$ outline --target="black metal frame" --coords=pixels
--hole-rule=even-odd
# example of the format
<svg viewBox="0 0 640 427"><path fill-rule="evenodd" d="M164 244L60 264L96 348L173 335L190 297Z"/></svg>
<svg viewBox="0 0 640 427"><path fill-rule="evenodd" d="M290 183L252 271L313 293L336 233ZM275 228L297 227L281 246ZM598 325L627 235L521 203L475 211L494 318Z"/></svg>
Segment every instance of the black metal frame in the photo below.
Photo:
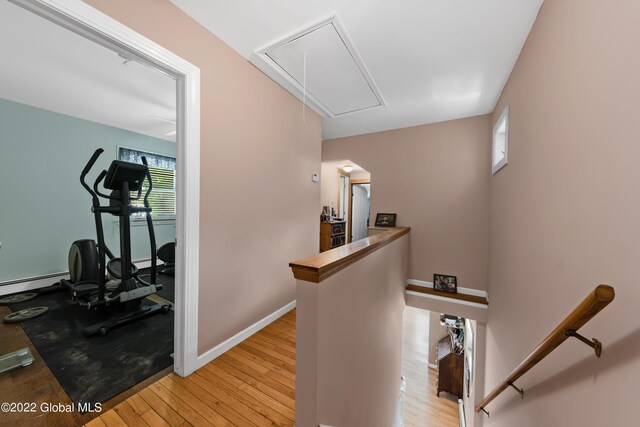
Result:
<svg viewBox="0 0 640 427"><path fill-rule="evenodd" d="M130 205L132 201L141 200L143 181L136 182L133 189L138 194L131 198L129 182L125 179L119 188L104 184L106 189L112 190L110 195L100 192L99 185L109 176L116 172L118 167L126 167L128 163L120 161L113 161L109 170L103 170L94 181L92 189L85 181L86 176L104 150L100 147L94 153L82 171L80 177L81 184L92 196L92 210L96 227L99 267L97 287L97 295L90 296L84 301L79 302L89 308L105 308L110 305L124 305L125 313L113 317L107 321L85 328L85 335L92 335L96 333L103 335L111 328L122 325L160 311L165 312L170 309L170 304L159 304L140 306L142 299L162 288L161 284L156 285L156 270L157 260L155 235L148 198L153 188L152 180L146 159L142 157L143 165L130 164L132 170L144 171L144 177L148 182L148 188L144 195L143 207ZM141 212L145 213L151 250L151 271L149 283L132 274L130 215ZM121 267L120 272L121 284L107 295L106 276L107 255L113 260L113 255L106 245L102 217L103 212L119 217ZM103 207L100 203L100 197L109 200L110 204ZM138 287L139 282L143 287Z"/></svg>

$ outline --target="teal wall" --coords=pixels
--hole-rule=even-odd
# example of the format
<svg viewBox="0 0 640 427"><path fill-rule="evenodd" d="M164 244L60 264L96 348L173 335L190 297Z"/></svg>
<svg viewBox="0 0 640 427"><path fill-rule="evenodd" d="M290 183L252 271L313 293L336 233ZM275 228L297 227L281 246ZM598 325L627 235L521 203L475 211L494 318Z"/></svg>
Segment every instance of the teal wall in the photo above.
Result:
<svg viewBox="0 0 640 427"><path fill-rule="evenodd" d="M176 151L175 143L13 102L0 99L0 243L0 283L25 278L67 271L67 254L72 241L84 238L96 239L90 196L80 185L79 174L94 151L101 146L105 151L87 179L92 182L100 171L107 168L117 154L117 147L121 146L174 156ZM146 226L132 226L132 255L134 260L149 259L150 255ZM110 215L103 215L107 245L117 256L119 252L118 225L117 218ZM175 222L155 223L157 246L175 239Z"/></svg>

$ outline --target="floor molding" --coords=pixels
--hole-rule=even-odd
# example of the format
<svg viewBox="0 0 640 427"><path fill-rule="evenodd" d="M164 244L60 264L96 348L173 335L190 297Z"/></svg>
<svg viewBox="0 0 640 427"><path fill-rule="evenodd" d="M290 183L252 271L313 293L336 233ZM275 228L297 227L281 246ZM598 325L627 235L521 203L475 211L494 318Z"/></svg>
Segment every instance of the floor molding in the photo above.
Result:
<svg viewBox="0 0 640 427"><path fill-rule="evenodd" d="M406 392L406 381L404 377L405 376L401 376L401 381L399 393L398 398L398 403L394 423L394 427L404 427L404 396Z"/></svg>
<svg viewBox="0 0 640 427"><path fill-rule="evenodd" d="M262 329L264 328L296 307L296 299L288 304L279 309L223 342L197 357L197 370L213 360Z"/></svg>
<svg viewBox="0 0 640 427"><path fill-rule="evenodd" d="M480 290L471 288L457 287L457 292L463 294L476 296L485 298L489 300L487 291ZM415 279L408 279L407 284L433 289L433 283L419 280Z"/></svg>
<svg viewBox="0 0 640 427"><path fill-rule="evenodd" d="M460 424L461 427L466 427L466 418L464 404L463 399L458 399L459 412Z"/></svg>

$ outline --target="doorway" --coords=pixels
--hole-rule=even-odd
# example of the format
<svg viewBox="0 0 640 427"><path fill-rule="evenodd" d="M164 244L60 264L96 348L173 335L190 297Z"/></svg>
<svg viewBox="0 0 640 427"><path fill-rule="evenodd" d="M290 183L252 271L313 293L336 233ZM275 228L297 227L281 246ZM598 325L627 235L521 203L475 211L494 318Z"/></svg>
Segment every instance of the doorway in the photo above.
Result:
<svg viewBox="0 0 640 427"><path fill-rule="evenodd" d="M404 422L406 426L414 426L435 425L445 427L456 427L460 426L459 408L458 399L465 396L455 396L444 391L439 391L439 384L452 382L450 371L444 370L454 358L461 361L466 358L469 362L469 350L465 349L460 355L447 356L445 349L451 340L450 329L440 321L443 314L406 305L403 316L403 331L402 374L405 381L404 406ZM464 387L464 392L468 390L462 379L467 377L462 372L463 366L457 365L461 375L455 377L459 387ZM470 326L458 325L466 331L470 330ZM444 371L438 374L440 365ZM470 347L466 340L463 345Z"/></svg>
<svg viewBox="0 0 640 427"><path fill-rule="evenodd" d="M119 70L148 72L147 80L166 79L171 81L172 89L170 115L144 109L151 126L158 127L159 135L151 135L113 123L105 123L93 117L84 117L69 111L56 111L54 106L32 102L5 93L2 108L29 119L22 122L23 133L41 131L45 136L38 138L50 144L37 149L26 145L35 155L26 157L15 155L4 158L18 163L23 160L55 163L60 173L70 175L72 183L66 184L68 176L44 175L41 168L31 166L45 188L51 188L53 184L60 186L55 196L71 198L80 190L82 219L76 221L68 216L65 221L53 221L52 206L69 207L59 199L46 210L22 208L21 212L39 216L39 222L49 221L47 228L59 235L67 225L79 232L77 238L92 237L83 227L86 218L91 222L87 197L77 181L80 171L93 151L87 144L100 138L78 138L78 147L73 151L79 159L69 160L63 153L64 146L52 142L55 133L78 136L68 129L97 128L103 144L110 144L99 162L125 160L123 149L135 149L148 158L150 167L156 168L156 178L163 176L162 182L154 180L154 188L176 193L156 202L155 212L165 210L166 217L153 222L163 229L156 231L158 245L177 239L175 255L175 319L169 316L149 317L149 321L170 321L167 330L172 329L172 342L162 353L178 374L185 376L194 371L198 363L197 359L199 192L199 69L84 3L55 0L13 0L5 5L16 9L15 14L26 13L25 19L37 18L60 31L67 31L78 39L78 43L109 51L104 57L114 61ZM0 283L0 296L49 286L65 273L66 256L71 240L66 237L46 241L57 242L55 258L62 259L62 268L57 264L32 274L16 270L20 265L14 264L15 275ZM105 369L119 373L121 360L112 344L121 329L109 333L108 337L92 339L101 347L100 352L110 356L115 367L100 368L94 363L89 381ZM75 67L58 55L48 52L58 66L53 71L78 71L94 64L86 57L81 57ZM41 383L52 383L58 394L52 402L67 402L75 392L84 392L83 388L60 387L54 378ZM131 232L134 261L143 260L143 255L136 255L136 250L149 249L149 243L135 237L145 228L136 223ZM65 44L46 37L34 27L25 26L26 34L39 43L51 42L56 47L74 51ZM169 140L173 135L173 168L165 166L167 153L152 141ZM13 347L26 335L9 335L22 330L2 329L0 342ZM73 353L65 346L55 355L62 363L75 357L82 359L83 353ZM143 363L135 362L135 382L151 373ZM52 93L60 84L50 84L56 76L50 73L41 78ZM90 311L74 303L69 310L84 310L72 319L78 319ZM105 220L105 234L114 232L115 222ZM27 53L12 43L5 52ZM32 61L24 61L29 72L36 72L38 68ZM49 127L34 124L37 117L49 120ZM51 97L68 101L67 106L77 100L75 96ZM32 368L45 359L39 349ZM6 79L14 84L5 86L6 91L17 89L16 79ZM54 297L42 293L35 298L43 302ZM145 147L134 144L134 138L153 144ZM75 83L77 89L89 79L78 78ZM40 268L44 263L39 260L31 260L31 264ZM21 378L30 378L31 372L26 367ZM72 336L69 341L75 343L82 341L80 336ZM88 401L96 403L104 402L107 396ZM127 136L127 141L116 140L118 134ZM156 335L149 332L143 339L150 340ZM18 138L10 142L17 147L22 140ZM49 303L48 309L52 312L59 307ZM125 326L141 327L142 323L135 322ZM120 373L120 380L134 375ZM26 341L20 341L23 347L32 345ZM134 343L146 346L141 338ZM106 167L109 163L97 165L96 169ZM89 112L89 108L80 108L83 114ZM127 94L140 93L128 88ZM18 249L14 244L4 249ZM112 105L111 112L117 112L118 108ZM172 209L176 217L169 218ZM2 146L5 153L10 146ZM97 96L97 99L113 98ZM154 351L154 345L146 345ZM65 142L72 138L61 138ZM49 367L54 364L46 360Z"/></svg>
<svg viewBox="0 0 640 427"><path fill-rule="evenodd" d="M350 203L350 218L349 222L350 226L350 242L357 241L368 237L368 229L370 221L370 198L371 186L369 180L354 180L351 182Z"/></svg>
<svg viewBox="0 0 640 427"><path fill-rule="evenodd" d="M20 322L6 322L0 331L1 355L31 347L33 364L20 374L31 381L58 383L72 402L104 403L147 378L173 367L175 279L156 268L156 248L175 240L176 156L175 128L177 89L175 79L126 55L95 42L7 1L0 5L0 50L5 61L0 73L0 80L12 83L0 85L0 126L6 135L0 167L0 181L13 183L0 189L0 197L13 202L0 207L0 217L7 220L0 227L5 247L0 256L0 290L13 295L2 317L16 316L22 312L42 310L43 315ZM26 295L6 289L17 286L30 287L38 293L28 301L18 301ZM122 198L124 184L140 184L130 196ZM22 340L22 347L4 340L5 335ZM2 389L2 395L9 396L12 391ZM46 371L49 377L38 376Z"/></svg>
<svg viewBox="0 0 640 427"><path fill-rule="evenodd" d="M200 70L168 50L134 31L110 17L88 5L80 2L64 2L60 0L10 0L15 4L96 43L152 68L174 79L177 87L176 106L176 157L178 165L176 172L176 226L175 279L176 285L175 312L174 371L182 376L187 376L198 368L197 339L198 333L199 233L200 119Z"/></svg>
<svg viewBox="0 0 640 427"><path fill-rule="evenodd" d="M323 215L321 215L320 250L327 250L368 237L371 185L370 186L371 174L361 166L348 159L321 163L321 201L323 208ZM329 232L330 223L333 230Z"/></svg>

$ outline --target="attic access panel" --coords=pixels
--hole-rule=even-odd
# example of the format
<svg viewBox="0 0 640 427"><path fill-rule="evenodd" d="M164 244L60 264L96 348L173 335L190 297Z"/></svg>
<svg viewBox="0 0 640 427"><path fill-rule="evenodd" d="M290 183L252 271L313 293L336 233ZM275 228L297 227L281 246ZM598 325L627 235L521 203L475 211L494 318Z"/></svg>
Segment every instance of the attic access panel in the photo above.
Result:
<svg viewBox="0 0 640 427"><path fill-rule="evenodd" d="M306 96L331 117L338 116L384 105L384 101L353 45L334 17L333 19L275 44L262 51L273 67L279 68L286 78L293 80L301 92L306 86Z"/></svg>

